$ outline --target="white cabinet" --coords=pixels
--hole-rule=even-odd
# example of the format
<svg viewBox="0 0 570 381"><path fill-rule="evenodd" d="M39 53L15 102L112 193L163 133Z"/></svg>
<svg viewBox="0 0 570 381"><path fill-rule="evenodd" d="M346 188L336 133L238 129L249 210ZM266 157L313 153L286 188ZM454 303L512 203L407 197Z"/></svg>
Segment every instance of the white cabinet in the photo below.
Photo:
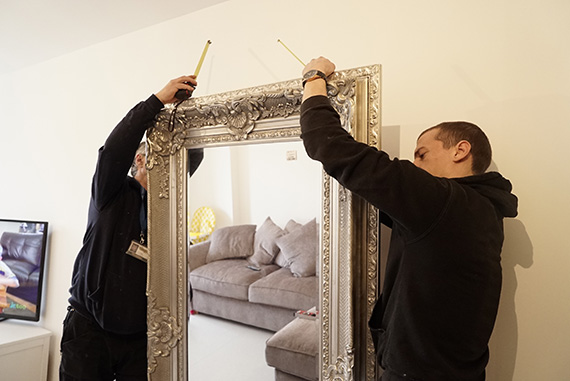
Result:
<svg viewBox="0 0 570 381"><path fill-rule="evenodd" d="M47 372L49 348L49 344L51 332L41 327L22 322L2 321L0 324L0 380L5 381L45 381L47 378Z"/></svg>

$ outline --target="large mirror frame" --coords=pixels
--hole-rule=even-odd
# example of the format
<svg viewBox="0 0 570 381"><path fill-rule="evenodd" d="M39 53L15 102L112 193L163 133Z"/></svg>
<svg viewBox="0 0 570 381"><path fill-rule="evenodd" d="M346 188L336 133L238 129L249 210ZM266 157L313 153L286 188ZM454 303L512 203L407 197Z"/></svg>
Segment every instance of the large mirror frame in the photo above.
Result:
<svg viewBox="0 0 570 381"><path fill-rule="evenodd" d="M149 190L149 246L151 257L149 261L147 286L148 356L149 381L188 380L188 350L187 331L188 321L187 288L187 149L194 148L300 140L299 116L302 97L301 81L299 79L213 95L188 99L176 107L168 107L159 114L147 137L149 151L147 158ZM377 373L373 345L367 327L367 322L378 294L378 279L379 223L377 210L344 188L323 172L322 183L322 214L320 220L320 380L374 380ZM380 96L380 64L335 72L329 80L328 93L331 102L341 116L342 124L358 140L379 148L381 119Z"/></svg>

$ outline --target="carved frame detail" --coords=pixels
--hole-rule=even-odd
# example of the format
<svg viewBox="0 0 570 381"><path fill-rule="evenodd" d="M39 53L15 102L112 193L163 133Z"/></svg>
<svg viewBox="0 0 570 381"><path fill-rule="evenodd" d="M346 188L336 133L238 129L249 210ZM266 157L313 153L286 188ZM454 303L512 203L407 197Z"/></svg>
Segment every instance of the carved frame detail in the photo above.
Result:
<svg viewBox="0 0 570 381"><path fill-rule="evenodd" d="M149 247L151 254L147 281L148 308L147 312L148 336L149 380L188 380L187 321L186 191L186 175L187 149L236 144L248 144L298 140L300 135L299 116L302 97L301 80L293 80L263 86L196 98L191 98L174 107L168 107L159 114L148 132L149 208ZM320 302L321 346L320 358L321 380L374 380L376 373L374 349L366 326L377 296L379 226L377 210L345 189L323 171L320 247ZM328 95L339 114L343 125L356 139L376 147L380 146L380 65L373 65L334 73L329 80ZM353 274L367 274L357 278Z"/></svg>

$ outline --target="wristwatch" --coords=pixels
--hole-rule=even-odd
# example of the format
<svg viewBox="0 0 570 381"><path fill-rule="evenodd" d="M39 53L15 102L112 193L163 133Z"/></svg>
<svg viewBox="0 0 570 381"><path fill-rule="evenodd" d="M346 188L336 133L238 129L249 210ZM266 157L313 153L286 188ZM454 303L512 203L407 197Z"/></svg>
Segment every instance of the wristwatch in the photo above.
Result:
<svg viewBox="0 0 570 381"><path fill-rule="evenodd" d="M322 72L318 70L310 70L303 75L303 80L302 84L304 89L306 83L315 80L319 78L321 78L326 82L327 82L327 78L325 74Z"/></svg>

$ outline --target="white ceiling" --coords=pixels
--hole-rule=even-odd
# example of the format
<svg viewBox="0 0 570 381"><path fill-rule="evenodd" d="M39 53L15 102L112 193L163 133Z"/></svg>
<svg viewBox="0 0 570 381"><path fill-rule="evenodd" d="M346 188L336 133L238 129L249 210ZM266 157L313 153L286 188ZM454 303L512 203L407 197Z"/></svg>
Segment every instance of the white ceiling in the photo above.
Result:
<svg viewBox="0 0 570 381"><path fill-rule="evenodd" d="M226 0L64 0L0 0L0 75L4 74L110 39L202 9L220 3Z"/></svg>

